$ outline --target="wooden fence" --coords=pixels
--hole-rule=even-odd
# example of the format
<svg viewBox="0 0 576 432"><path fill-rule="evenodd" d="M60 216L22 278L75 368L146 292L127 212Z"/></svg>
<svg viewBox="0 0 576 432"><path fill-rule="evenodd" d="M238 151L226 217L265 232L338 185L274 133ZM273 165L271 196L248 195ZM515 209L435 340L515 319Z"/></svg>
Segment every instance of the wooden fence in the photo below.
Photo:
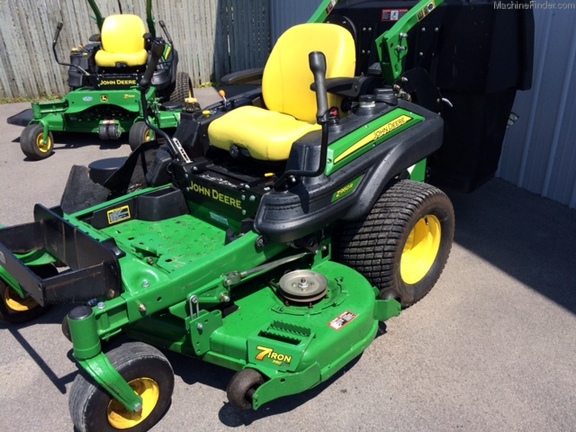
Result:
<svg viewBox="0 0 576 432"><path fill-rule="evenodd" d="M270 8L268 0L153 0L153 14L156 19L157 34L163 33L157 21L164 20L180 57L179 70L189 72L195 86L217 80L227 73L248 68L263 66L270 50ZM0 98L37 97L66 94L68 90L66 82L68 69L55 63L51 47L57 23L61 21L64 25L56 51L61 61L69 61L69 50L80 43L87 43L90 36L98 31L92 12L86 0L0 0ZM145 0L120 0L123 12L136 14L145 19ZM119 12L118 0L96 0L103 17Z"/></svg>

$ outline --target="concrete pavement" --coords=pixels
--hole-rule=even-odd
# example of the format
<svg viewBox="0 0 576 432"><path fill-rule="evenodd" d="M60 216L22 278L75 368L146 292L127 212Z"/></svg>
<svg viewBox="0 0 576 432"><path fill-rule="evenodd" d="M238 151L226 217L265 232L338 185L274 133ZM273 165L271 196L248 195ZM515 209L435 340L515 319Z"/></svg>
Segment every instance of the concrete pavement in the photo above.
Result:
<svg viewBox="0 0 576 432"><path fill-rule="evenodd" d="M164 432L182 430L213 431L247 430L252 431L461 431L476 432L497 431L576 431L576 211L495 179L471 195L451 194L457 217L456 239L449 262L438 284L424 300L387 323L387 332L377 338L364 354L327 383L300 395L277 400L258 411L237 412L226 401L225 389L232 372L168 352L177 376L171 409L153 431ZM73 431L68 412L68 393L77 368L70 359L70 343L61 335L60 324L68 308L56 306L40 319L19 327L0 324L0 432ZM17 143L22 128L7 125L5 119L30 104L0 105L0 226L32 221L32 207L37 201L50 206L58 204L71 166L103 158L127 155L130 151L125 139L113 146L90 136L58 136L55 154L45 161L26 161ZM213 91L207 90L206 97L214 98Z"/></svg>

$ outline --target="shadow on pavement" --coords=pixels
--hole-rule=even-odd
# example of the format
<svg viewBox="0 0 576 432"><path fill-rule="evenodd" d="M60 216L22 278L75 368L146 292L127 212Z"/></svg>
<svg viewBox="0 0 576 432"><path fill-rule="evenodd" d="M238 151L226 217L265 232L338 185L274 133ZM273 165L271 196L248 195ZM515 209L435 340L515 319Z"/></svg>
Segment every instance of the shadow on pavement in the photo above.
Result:
<svg viewBox="0 0 576 432"><path fill-rule="evenodd" d="M448 193L454 205L456 214L456 227L455 242L546 297L576 314L576 281L574 276L576 271L576 210L518 188L500 179L495 179L470 194Z"/></svg>
<svg viewBox="0 0 576 432"><path fill-rule="evenodd" d="M60 305L58 306L50 307L45 314L36 319L24 324L12 325L4 322L0 322L0 328L8 332L19 344L26 352L32 360L36 363L38 367L52 383L57 390L62 394L66 394L66 384L72 382L76 374L76 372L62 376L58 376L44 359L28 341L25 336L22 335L21 330L29 326L35 326L56 323L61 323L64 316L66 315L69 305ZM61 335L62 339L65 336Z"/></svg>
<svg viewBox="0 0 576 432"><path fill-rule="evenodd" d="M69 132L71 133L53 132L54 142L54 147L55 151L62 149L66 149L97 145L102 149L113 149L128 144L128 133L123 134L116 140L101 140L97 134L89 133L85 133ZM20 143L20 138L19 136L11 141L13 143Z"/></svg>

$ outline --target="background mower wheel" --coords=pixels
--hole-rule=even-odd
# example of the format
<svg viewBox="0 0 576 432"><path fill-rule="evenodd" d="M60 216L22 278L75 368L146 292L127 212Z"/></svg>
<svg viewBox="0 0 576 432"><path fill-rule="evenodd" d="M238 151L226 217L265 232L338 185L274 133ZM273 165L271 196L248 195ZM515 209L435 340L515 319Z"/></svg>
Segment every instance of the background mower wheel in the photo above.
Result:
<svg viewBox="0 0 576 432"><path fill-rule="evenodd" d="M54 142L52 134L49 132L46 143L43 142L44 136L44 127L40 124L32 124L25 127L20 137L20 144L22 152L31 160L40 160L49 157L53 152L53 148Z"/></svg>
<svg viewBox="0 0 576 432"><path fill-rule="evenodd" d="M227 396L231 404L237 408L244 410L252 408L252 397L257 388L264 383L265 379L261 373L253 369L243 369L235 374L230 381L227 388Z"/></svg>
<svg viewBox="0 0 576 432"><path fill-rule="evenodd" d="M142 144L142 143L151 141L155 139L155 135L154 131L147 126L144 121L139 121L134 123L129 132L129 143L131 150L134 150Z"/></svg>
<svg viewBox="0 0 576 432"><path fill-rule="evenodd" d="M173 91L171 93L169 99L170 102L183 103L186 98L193 97L193 91L192 82L188 73L179 71L181 72L177 72Z"/></svg>
<svg viewBox="0 0 576 432"><path fill-rule="evenodd" d="M70 391L69 408L74 425L81 432L109 432L121 430L136 432L148 431L160 420L169 407L171 400L174 384L174 375L173 370L169 362L161 352L152 346L139 342L128 342L112 350L108 354L109 360L142 399L142 412L134 413L128 410L119 402L111 397L89 377L82 372L75 378Z"/></svg>
<svg viewBox="0 0 576 432"><path fill-rule="evenodd" d="M395 298L400 301L403 307L409 307L424 297L436 283L448 259L454 235L454 210L448 197L440 190L428 184L406 180L402 180L392 186L381 195L369 213L363 219L344 226L335 236L335 256L338 261L355 269L365 276L371 283L380 288L380 298Z"/></svg>
<svg viewBox="0 0 576 432"><path fill-rule="evenodd" d="M23 298L13 289L7 285L4 281L0 279L0 318L6 322L14 324L20 324L34 319L42 315L47 309L47 307L42 307L30 296ZM29 268L43 278L52 276L58 273L56 268L50 264L31 267Z"/></svg>

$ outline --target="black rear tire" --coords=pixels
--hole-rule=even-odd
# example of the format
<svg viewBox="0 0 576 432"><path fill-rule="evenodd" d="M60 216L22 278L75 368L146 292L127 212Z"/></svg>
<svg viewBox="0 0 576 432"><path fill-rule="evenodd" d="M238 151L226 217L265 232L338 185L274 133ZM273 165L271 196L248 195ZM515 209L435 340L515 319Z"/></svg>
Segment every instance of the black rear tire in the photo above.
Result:
<svg viewBox="0 0 576 432"><path fill-rule="evenodd" d="M193 91L192 82L188 73L179 71L176 75L176 78L173 91L171 93L169 99L170 102L181 103L185 102L185 99L193 97Z"/></svg>
<svg viewBox="0 0 576 432"><path fill-rule="evenodd" d="M44 133L44 127L40 124L31 124L25 127L20 137L20 144L22 152L31 160L39 160L47 158L53 153L54 138L51 132L48 133L48 138L46 143L43 143Z"/></svg>
<svg viewBox="0 0 576 432"><path fill-rule="evenodd" d="M75 379L70 390L69 408L72 420L79 432L112 432L120 430L135 432L141 432L148 431L159 421L169 408L174 386L174 375L172 367L166 357L157 349L149 345L139 342L128 342L110 351L108 357L113 365L143 399L143 407L141 413L132 413L125 409L123 405L114 399L82 371Z"/></svg>
<svg viewBox="0 0 576 432"><path fill-rule="evenodd" d="M454 210L448 197L440 190L428 184L406 180L402 180L393 185L381 195L369 213L362 219L342 226L334 236L334 253L336 260L355 269L365 276L371 283L380 289L380 298L396 298L406 308L421 300L436 283L445 266L450 252L454 234Z"/></svg>

